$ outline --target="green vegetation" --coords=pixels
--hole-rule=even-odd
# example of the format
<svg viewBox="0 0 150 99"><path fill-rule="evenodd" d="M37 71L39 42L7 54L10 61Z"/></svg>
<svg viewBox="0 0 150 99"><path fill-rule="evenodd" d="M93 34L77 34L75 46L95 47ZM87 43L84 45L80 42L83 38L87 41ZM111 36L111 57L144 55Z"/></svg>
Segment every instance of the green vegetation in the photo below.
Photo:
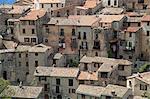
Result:
<svg viewBox="0 0 150 99"><path fill-rule="evenodd" d="M150 93L147 92L143 92L145 93L141 96L149 99L150 99Z"/></svg>
<svg viewBox="0 0 150 99"><path fill-rule="evenodd" d="M13 92L14 91L7 86L10 84L9 81L5 80L1 78L0 79L0 97L3 97L0 99L12 99L9 97L5 95L7 94L12 94ZM7 93L5 94L4 89L8 89Z"/></svg>
<svg viewBox="0 0 150 99"><path fill-rule="evenodd" d="M147 72L149 69L150 68L150 64L145 64L139 68L139 72L142 73L143 72Z"/></svg>
<svg viewBox="0 0 150 99"><path fill-rule="evenodd" d="M72 67L78 67L79 62L76 60L70 59L69 62L69 66Z"/></svg>
<svg viewBox="0 0 150 99"><path fill-rule="evenodd" d="M111 50L109 50L107 51L108 55L108 58L112 58L113 56L113 54Z"/></svg>

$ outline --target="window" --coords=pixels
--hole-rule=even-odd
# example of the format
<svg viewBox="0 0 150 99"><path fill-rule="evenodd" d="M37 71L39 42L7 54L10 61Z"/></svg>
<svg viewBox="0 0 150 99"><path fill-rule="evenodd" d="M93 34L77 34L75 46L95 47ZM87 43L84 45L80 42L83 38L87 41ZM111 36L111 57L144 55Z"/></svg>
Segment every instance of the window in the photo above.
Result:
<svg viewBox="0 0 150 99"><path fill-rule="evenodd" d="M26 64L27 68L29 65L29 63L27 61Z"/></svg>
<svg viewBox="0 0 150 99"><path fill-rule="evenodd" d="M83 94L81 94L81 99L85 99L85 95Z"/></svg>
<svg viewBox="0 0 150 99"><path fill-rule="evenodd" d="M86 39L86 32L84 32L83 35L83 39L87 40Z"/></svg>
<svg viewBox="0 0 150 99"><path fill-rule="evenodd" d="M45 43L48 43L48 39L45 39Z"/></svg>
<svg viewBox="0 0 150 99"><path fill-rule="evenodd" d="M26 57L28 57L28 54L26 54Z"/></svg>
<svg viewBox="0 0 150 99"><path fill-rule="evenodd" d="M84 63L84 70L87 71L88 70L87 66L88 68L88 64L86 63Z"/></svg>
<svg viewBox="0 0 150 99"><path fill-rule="evenodd" d="M32 34L35 34L35 29L32 29Z"/></svg>
<svg viewBox="0 0 150 99"><path fill-rule="evenodd" d="M150 22L147 22L147 26L149 26L150 24Z"/></svg>
<svg viewBox="0 0 150 99"><path fill-rule="evenodd" d="M116 7L117 3L117 0L114 0L114 4Z"/></svg>
<svg viewBox="0 0 150 99"><path fill-rule="evenodd" d="M35 21L29 21L29 25L35 25Z"/></svg>
<svg viewBox="0 0 150 99"><path fill-rule="evenodd" d="M51 4L51 7L53 7L53 4Z"/></svg>
<svg viewBox="0 0 150 99"><path fill-rule="evenodd" d="M49 33L49 28L46 28L46 33Z"/></svg>
<svg viewBox="0 0 150 99"><path fill-rule="evenodd" d="M84 84L84 80L79 80L79 84Z"/></svg>
<svg viewBox="0 0 150 99"><path fill-rule="evenodd" d="M36 42L36 38L31 38L31 42Z"/></svg>
<svg viewBox="0 0 150 99"><path fill-rule="evenodd" d="M118 76L118 80L121 81L126 81L126 76Z"/></svg>
<svg viewBox="0 0 150 99"><path fill-rule="evenodd" d="M132 83L133 82L129 81L129 86L132 87Z"/></svg>
<svg viewBox="0 0 150 99"><path fill-rule="evenodd" d="M78 39L81 39L81 32L78 32Z"/></svg>
<svg viewBox="0 0 150 99"><path fill-rule="evenodd" d="M60 85L60 79L56 79L56 84L59 85Z"/></svg>
<svg viewBox="0 0 150 99"><path fill-rule="evenodd" d="M98 52L95 52L95 56L98 56Z"/></svg>
<svg viewBox="0 0 150 99"><path fill-rule="evenodd" d="M129 59L132 59L132 56L129 56Z"/></svg>
<svg viewBox="0 0 150 99"><path fill-rule="evenodd" d="M64 36L64 29L61 29L60 32L60 36Z"/></svg>
<svg viewBox="0 0 150 99"><path fill-rule="evenodd" d="M119 55L119 58L122 59L124 57L121 55Z"/></svg>
<svg viewBox="0 0 150 99"><path fill-rule="evenodd" d="M38 53L35 53L35 56L38 56Z"/></svg>
<svg viewBox="0 0 150 99"><path fill-rule="evenodd" d="M150 32L148 30L147 32L147 36L150 36Z"/></svg>
<svg viewBox="0 0 150 99"><path fill-rule="evenodd" d="M56 4L56 7L58 7L58 4Z"/></svg>
<svg viewBox="0 0 150 99"><path fill-rule="evenodd" d="M72 93L75 93L75 89L72 89Z"/></svg>
<svg viewBox="0 0 150 99"><path fill-rule="evenodd" d="M22 29L22 33L25 34L26 33L25 29Z"/></svg>
<svg viewBox="0 0 150 99"><path fill-rule="evenodd" d="M69 86L73 86L73 79L69 79L68 82L69 80Z"/></svg>
<svg viewBox="0 0 150 99"><path fill-rule="evenodd" d="M21 66L21 62L19 62L19 66Z"/></svg>
<svg viewBox="0 0 150 99"><path fill-rule="evenodd" d="M141 23L139 21L138 26L141 26Z"/></svg>
<svg viewBox="0 0 150 99"><path fill-rule="evenodd" d="M129 47L132 47L132 42L129 42Z"/></svg>
<svg viewBox="0 0 150 99"><path fill-rule="evenodd" d="M108 0L108 6L110 6L111 2L112 1Z"/></svg>
<svg viewBox="0 0 150 99"><path fill-rule="evenodd" d="M38 61L35 61L35 67L39 66L38 65Z"/></svg>
<svg viewBox="0 0 150 99"><path fill-rule="evenodd" d="M138 0L138 3L144 3L144 0Z"/></svg>
<svg viewBox="0 0 150 99"><path fill-rule="evenodd" d="M124 65L119 65L118 68L118 70L124 71L125 67L124 69Z"/></svg>
<svg viewBox="0 0 150 99"><path fill-rule="evenodd" d="M10 31L11 29L11 34L14 34L14 29L11 28Z"/></svg>
<svg viewBox="0 0 150 99"><path fill-rule="evenodd" d="M56 93L60 93L59 88L60 90L59 86L56 86Z"/></svg>
<svg viewBox="0 0 150 99"><path fill-rule="evenodd" d="M24 38L24 42L29 42L31 40L28 38Z"/></svg>
<svg viewBox="0 0 150 99"><path fill-rule="evenodd" d="M42 8L44 8L44 4L42 4Z"/></svg>
<svg viewBox="0 0 150 99"><path fill-rule="evenodd" d="M63 8L63 3L62 6Z"/></svg>
<svg viewBox="0 0 150 99"><path fill-rule="evenodd" d="M47 91L48 89L48 88L47 84L44 84L44 91Z"/></svg>
<svg viewBox="0 0 150 99"><path fill-rule="evenodd" d="M106 99L111 99L111 96L106 96Z"/></svg>
<svg viewBox="0 0 150 99"><path fill-rule="evenodd" d="M108 75L107 77L108 72L101 72L101 78L108 78Z"/></svg>
<svg viewBox="0 0 150 99"><path fill-rule="evenodd" d="M39 77L39 81L43 80L46 81L47 80L46 77L41 77L43 76Z"/></svg>
<svg viewBox="0 0 150 99"><path fill-rule="evenodd" d="M75 36L75 29L72 29L72 36Z"/></svg>
<svg viewBox="0 0 150 99"><path fill-rule="evenodd" d="M21 58L21 53L19 53L19 58Z"/></svg>
<svg viewBox="0 0 150 99"><path fill-rule="evenodd" d="M140 84L140 90L147 90L147 85Z"/></svg>
<svg viewBox="0 0 150 99"><path fill-rule="evenodd" d="M129 37L132 37L132 32L130 32L129 35Z"/></svg>

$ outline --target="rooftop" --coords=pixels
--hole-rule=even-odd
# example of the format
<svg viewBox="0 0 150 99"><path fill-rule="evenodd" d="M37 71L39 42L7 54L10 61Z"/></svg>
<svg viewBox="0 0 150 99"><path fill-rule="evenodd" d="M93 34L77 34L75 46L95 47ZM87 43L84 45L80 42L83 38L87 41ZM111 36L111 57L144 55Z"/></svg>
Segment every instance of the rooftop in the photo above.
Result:
<svg viewBox="0 0 150 99"><path fill-rule="evenodd" d="M104 89L104 87L97 86L85 85L79 85L76 91L77 94L82 94L91 96L100 97Z"/></svg>
<svg viewBox="0 0 150 99"><path fill-rule="evenodd" d="M8 49L14 49L18 44L16 42L12 41L3 40L3 45Z"/></svg>
<svg viewBox="0 0 150 99"><path fill-rule="evenodd" d="M133 75L128 77L127 79L137 78L138 79L148 84L150 84L150 72L143 72L145 73L141 73L133 74Z"/></svg>
<svg viewBox="0 0 150 99"><path fill-rule="evenodd" d="M35 72L34 73L35 76L45 76L60 77L72 77L70 78L74 77L77 77L79 72L79 69L77 68L70 68L56 67L48 67L40 66L38 67L37 67Z"/></svg>
<svg viewBox="0 0 150 99"><path fill-rule="evenodd" d="M26 86L22 86L22 88L21 88L18 86L8 86L8 88L7 88L1 93L4 94L7 96L14 98L30 98L28 99L34 98L38 98L40 94L42 91L42 87L38 87Z"/></svg>
<svg viewBox="0 0 150 99"><path fill-rule="evenodd" d="M100 11L100 13L102 13L106 15L118 15L123 13L124 9L123 8L119 8L107 7L109 8L105 8Z"/></svg>
<svg viewBox="0 0 150 99"><path fill-rule="evenodd" d="M129 27L124 31L129 32L133 32L134 33L138 31L141 27Z"/></svg>
<svg viewBox="0 0 150 99"><path fill-rule="evenodd" d="M129 88L121 86L116 85L112 85L110 84L108 85L107 85L102 93L102 95L109 96L113 96L112 92L115 92L116 97L120 97L121 98L130 90L131 91Z"/></svg>
<svg viewBox="0 0 150 99"><path fill-rule="evenodd" d="M78 77L78 80L98 80L97 74L94 72L89 72L81 71Z"/></svg>
<svg viewBox="0 0 150 99"><path fill-rule="evenodd" d="M103 63L98 70L100 72L110 72L115 69L118 65L117 63Z"/></svg>
<svg viewBox="0 0 150 99"><path fill-rule="evenodd" d="M16 52L21 52L28 51L31 47L32 46L24 45L19 45L18 47L17 45Z"/></svg>
<svg viewBox="0 0 150 99"><path fill-rule="evenodd" d="M57 53L54 55L54 59L60 59L63 55L61 53Z"/></svg>
<svg viewBox="0 0 150 99"><path fill-rule="evenodd" d="M21 20L36 20L42 17L46 14L46 11L42 9L38 10L34 10L36 9L32 10L28 13L28 14L23 17L19 18Z"/></svg>
<svg viewBox="0 0 150 99"><path fill-rule="evenodd" d="M8 14L22 14L23 13L30 8L29 6L25 6L13 5L12 8L13 9L9 11Z"/></svg>
<svg viewBox="0 0 150 99"><path fill-rule="evenodd" d="M142 17L141 21L150 21L150 15L146 15Z"/></svg>
<svg viewBox="0 0 150 99"><path fill-rule="evenodd" d="M52 3L61 3L61 0L39 0L39 3L47 3L45 4Z"/></svg>
<svg viewBox="0 0 150 99"><path fill-rule="evenodd" d="M45 44L39 44L37 45L36 45L30 48L29 51L30 52L46 52L46 51L51 49L52 47L44 45Z"/></svg>
<svg viewBox="0 0 150 99"><path fill-rule="evenodd" d="M80 61L80 63L107 63L114 64L115 63L121 65L131 65L132 63L130 61L121 59L117 59L102 57L91 57L83 56Z"/></svg>
<svg viewBox="0 0 150 99"><path fill-rule="evenodd" d="M93 8L97 6L97 0L86 0L84 6L82 7L89 8Z"/></svg>

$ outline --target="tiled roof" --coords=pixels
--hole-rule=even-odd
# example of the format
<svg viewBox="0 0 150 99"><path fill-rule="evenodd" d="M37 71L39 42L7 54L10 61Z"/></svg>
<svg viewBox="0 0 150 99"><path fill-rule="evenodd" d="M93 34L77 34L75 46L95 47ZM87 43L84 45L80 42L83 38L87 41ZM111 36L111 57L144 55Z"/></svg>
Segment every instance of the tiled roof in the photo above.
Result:
<svg viewBox="0 0 150 99"><path fill-rule="evenodd" d="M46 11L42 9L38 10L31 10L28 14L23 17L19 18L21 20L36 20L42 17L46 14Z"/></svg>
<svg viewBox="0 0 150 99"><path fill-rule="evenodd" d="M97 0L86 0L86 1L83 7L88 8L93 8L97 6Z"/></svg>
<svg viewBox="0 0 150 99"><path fill-rule="evenodd" d="M89 96L101 97L102 96L112 96L113 97L112 91L113 93L114 91L116 96L115 97L119 98L123 98L126 93L129 92L130 95L132 93L131 89L130 89L126 87L116 85L112 85L110 84L105 87L98 86L84 85L79 85L76 91L77 94L81 94Z"/></svg>
<svg viewBox="0 0 150 99"><path fill-rule="evenodd" d="M45 4L52 3L61 3L61 0L39 0L39 3L47 3Z"/></svg>
<svg viewBox="0 0 150 99"><path fill-rule="evenodd" d="M147 15L143 16L141 20L144 21L150 21L150 15Z"/></svg>
<svg viewBox="0 0 150 99"><path fill-rule="evenodd" d="M18 44L16 42L12 41L3 40L3 45L8 49L14 49Z"/></svg>
<svg viewBox="0 0 150 99"><path fill-rule="evenodd" d="M52 47L44 45L45 44L39 44L37 45L36 45L30 48L29 51L30 52L44 52L48 50L52 49Z"/></svg>
<svg viewBox="0 0 150 99"><path fill-rule="evenodd" d="M143 72L145 73L141 73L133 74L133 75L128 77L128 79L136 78L148 84L150 84L150 72Z"/></svg>
<svg viewBox="0 0 150 99"><path fill-rule="evenodd" d="M120 97L121 98L130 90L131 93L131 90L129 88L121 86L116 85L112 85L110 84L108 85L107 85L102 93L102 95L107 96L113 96L112 92L116 92L115 93L116 96L114 97Z"/></svg>
<svg viewBox="0 0 150 99"><path fill-rule="evenodd" d="M141 28L139 27L129 27L124 31L131 32L136 32Z"/></svg>
<svg viewBox="0 0 150 99"><path fill-rule="evenodd" d="M117 13L118 15L123 13L124 9L123 8L119 8L107 7L109 8L105 8L100 11L100 13L107 14L115 15L114 14L116 15Z"/></svg>
<svg viewBox="0 0 150 99"><path fill-rule="evenodd" d="M45 76L60 77L77 77L78 76L79 70L78 68L65 68L61 67L63 68L59 67L44 67L41 66L37 67L35 72L34 73L35 76Z"/></svg>
<svg viewBox="0 0 150 99"><path fill-rule="evenodd" d="M26 11L26 10L30 8L29 6L23 6L15 5L11 8L14 8L7 13L10 14L21 14Z"/></svg>
<svg viewBox="0 0 150 99"><path fill-rule="evenodd" d="M100 72L110 72L115 69L118 65L117 63L103 63L98 70Z"/></svg>
<svg viewBox="0 0 150 99"><path fill-rule="evenodd" d="M105 87L98 86L84 85L79 85L76 91L77 94L82 94L90 96L100 97L102 92L103 92L104 88Z"/></svg>
<svg viewBox="0 0 150 99"><path fill-rule="evenodd" d="M18 47L17 45L16 52L21 52L28 51L31 47L32 46L24 45L19 45Z"/></svg>
<svg viewBox="0 0 150 99"><path fill-rule="evenodd" d="M78 77L78 80L98 80L98 77L96 73L94 72L89 72L81 71Z"/></svg>
<svg viewBox="0 0 150 99"><path fill-rule="evenodd" d="M91 57L83 56L80 61L82 63L108 63L112 64L110 63L114 64L115 63L121 65L131 65L132 63L130 61L121 59L117 59L102 57Z"/></svg>
<svg viewBox="0 0 150 99"><path fill-rule="evenodd" d="M1 93L4 94L9 97L16 98L31 98L29 99L33 98L36 99L34 98L38 98L42 91L42 87L38 87L26 86L22 86L22 88L21 88L18 86L8 86L8 88L7 88Z"/></svg>

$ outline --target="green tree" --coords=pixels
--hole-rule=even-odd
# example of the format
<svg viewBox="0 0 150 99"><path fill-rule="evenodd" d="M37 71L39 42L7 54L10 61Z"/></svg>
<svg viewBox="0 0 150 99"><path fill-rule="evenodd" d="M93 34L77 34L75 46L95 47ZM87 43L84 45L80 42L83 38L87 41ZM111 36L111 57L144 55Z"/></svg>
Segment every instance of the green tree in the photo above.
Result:
<svg viewBox="0 0 150 99"><path fill-rule="evenodd" d="M77 67L79 63L77 60L70 59L69 64L70 67Z"/></svg>
<svg viewBox="0 0 150 99"><path fill-rule="evenodd" d="M139 71L140 73L145 72L147 72L150 68L150 64L145 64L141 66L140 65Z"/></svg>
<svg viewBox="0 0 150 99"><path fill-rule="evenodd" d="M1 99L12 99L6 95L6 92L4 92L7 88L7 94L11 94L9 95L14 94L13 90L9 88L10 83L8 83L10 82L1 78L0 79L0 95Z"/></svg>

